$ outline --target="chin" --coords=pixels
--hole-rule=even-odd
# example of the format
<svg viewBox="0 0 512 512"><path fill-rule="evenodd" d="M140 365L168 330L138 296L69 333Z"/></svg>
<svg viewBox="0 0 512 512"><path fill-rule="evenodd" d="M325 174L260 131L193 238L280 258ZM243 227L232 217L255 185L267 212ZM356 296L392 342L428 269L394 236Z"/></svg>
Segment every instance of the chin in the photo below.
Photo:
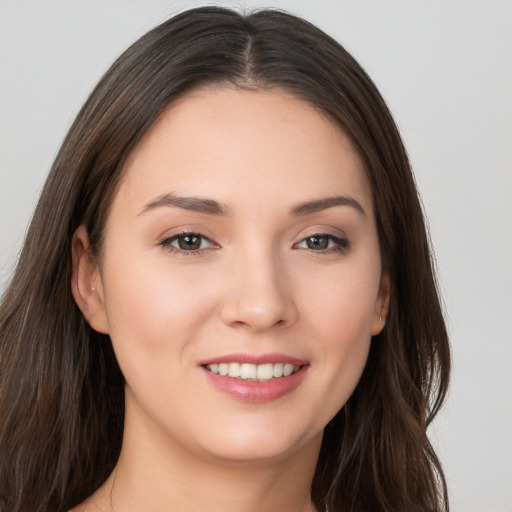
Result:
<svg viewBox="0 0 512 512"><path fill-rule="evenodd" d="M318 450L322 439L323 429L316 429L312 431L301 429L289 429L293 421L289 420L286 425L274 425L270 424L260 425L250 424L240 425L238 429L233 425L222 428L217 432L210 430L208 434L208 444L204 448L205 452L209 453L211 458L234 464L255 464L269 462L275 463L287 459L304 450L311 448Z"/></svg>

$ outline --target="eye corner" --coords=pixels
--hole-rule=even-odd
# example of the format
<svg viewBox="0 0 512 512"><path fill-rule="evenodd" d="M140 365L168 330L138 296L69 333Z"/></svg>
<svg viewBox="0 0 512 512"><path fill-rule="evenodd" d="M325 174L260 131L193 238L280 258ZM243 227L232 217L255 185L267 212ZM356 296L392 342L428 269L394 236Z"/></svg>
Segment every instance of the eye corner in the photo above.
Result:
<svg viewBox="0 0 512 512"><path fill-rule="evenodd" d="M347 251L351 247L351 243L348 238L330 233L321 232L317 232L308 235L303 238L292 247L296 249L306 250L314 254L320 254L342 253Z"/></svg>
<svg viewBox="0 0 512 512"><path fill-rule="evenodd" d="M205 234L194 231L184 230L177 233L165 235L157 241L157 247L161 247L166 250L179 256L187 256L202 255L209 251L220 249L220 245Z"/></svg>

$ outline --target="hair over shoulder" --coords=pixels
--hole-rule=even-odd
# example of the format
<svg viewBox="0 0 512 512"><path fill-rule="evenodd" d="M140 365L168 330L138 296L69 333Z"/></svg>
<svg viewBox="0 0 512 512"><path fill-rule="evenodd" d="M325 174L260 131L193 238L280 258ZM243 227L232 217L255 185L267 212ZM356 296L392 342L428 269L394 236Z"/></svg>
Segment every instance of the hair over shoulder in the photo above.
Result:
<svg viewBox="0 0 512 512"><path fill-rule="evenodd" d="M101 255L104 225L127 157L140 139L171 102L192 89L217 84L254 89L282 88L317 107L348 135L361 157L372 192L383 264L391 279L390 311L384 331L373 339L367 364L354 394L326 428L312 488L312 498L318 509L333 512L435 512L448 510L446 483L440 463L427 437L427 428L445 399L450 371L450 351L422 209L405 149L388 108L368 75L341 45L307 21L277 10L258 10L244 15L221 7L202 7L181 13L142 36L112 66L97 85L72 124L53 165L36 208L15 272L0 304L0 492L5 512L65 512L84 500L104 482L116 464L121 449L124 414L124 381L108 336L96 332L86 323L71 294L71 239L78 226L86 224L94 255Z"/></svg>

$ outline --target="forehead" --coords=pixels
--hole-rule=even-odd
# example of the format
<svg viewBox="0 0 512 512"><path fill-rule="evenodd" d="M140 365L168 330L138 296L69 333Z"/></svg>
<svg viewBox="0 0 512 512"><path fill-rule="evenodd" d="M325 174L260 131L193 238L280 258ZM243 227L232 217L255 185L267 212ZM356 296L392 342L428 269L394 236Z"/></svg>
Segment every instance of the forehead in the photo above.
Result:
<svg viewBox="0 0 512 512"><path fill-rule="evenodd" d="M226 203L255 198L267 202L297 202L337 193L356 195L368 211L372 211L371 193L360 158L345 133L312 105L283 90L243 90L224 87L215 87L191 92L172 103L148 131L126 161L119 194L128 196L133 206L141 206L150 198L166 193L172 193L212 197Z"/></svg>

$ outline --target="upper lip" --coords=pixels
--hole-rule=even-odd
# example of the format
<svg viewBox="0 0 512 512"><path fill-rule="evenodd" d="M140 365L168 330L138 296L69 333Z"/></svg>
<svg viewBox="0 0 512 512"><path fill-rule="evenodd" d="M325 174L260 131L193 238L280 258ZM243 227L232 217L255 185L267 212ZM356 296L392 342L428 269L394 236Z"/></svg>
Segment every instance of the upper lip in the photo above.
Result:
<svg viewBox="0 0 512 512"><path fill-rule="evenodd" d="M231 354L227 354L210 358L199 362L199 365L204 366L211 364L228 363L245 363L257 365L272 363L282 363L284 364L289 363L295 366L302 366L308 364L308 361L284 354L280 353L252 354L246 353L235 353Z"/></svg>

